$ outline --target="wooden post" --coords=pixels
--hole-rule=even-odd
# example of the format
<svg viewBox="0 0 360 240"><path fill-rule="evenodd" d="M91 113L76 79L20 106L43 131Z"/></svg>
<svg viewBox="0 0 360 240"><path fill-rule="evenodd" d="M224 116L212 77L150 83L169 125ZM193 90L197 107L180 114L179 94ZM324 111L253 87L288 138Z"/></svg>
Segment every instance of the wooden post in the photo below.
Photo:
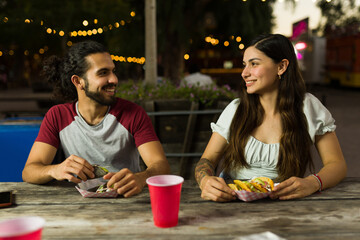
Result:
<svg viewBox="0 0 360 240"><path fill-rule="evenodd" d="M156 0L145 0L145 60L145 81L146 83L155 85L157 81L157 41L156 18Z"/></svg>
<svg viewBox="0 0 360 240"><path fill-rule="evenodd" d="M197 114L190 114L188 118L188 121L185 136L185 140L184 138L182 153L188 153L190 150L192 142L195 129L195 125L197 120ZM188 157L184 156L180 158L180 175L184 177L185 179L189 179L191 171L191 167L192 163L189 159ZM199 110L199 103L197 102L192 102L190 111L195 111Z"/></svg>

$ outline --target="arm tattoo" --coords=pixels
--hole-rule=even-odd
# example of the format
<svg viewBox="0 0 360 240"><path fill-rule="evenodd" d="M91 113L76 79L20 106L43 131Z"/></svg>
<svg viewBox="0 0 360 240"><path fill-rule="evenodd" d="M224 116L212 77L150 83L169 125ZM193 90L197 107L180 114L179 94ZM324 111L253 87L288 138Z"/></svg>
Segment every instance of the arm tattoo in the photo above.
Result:
<svg viewBox="0 0 360 240"><path fill-rule="evenodd" d="M201 158L197 164L195 170L195 178L198 184L200 185L202 179L206 176L214 176L215 174L215 170L212 162L209 160L205 158Z"/></svg>

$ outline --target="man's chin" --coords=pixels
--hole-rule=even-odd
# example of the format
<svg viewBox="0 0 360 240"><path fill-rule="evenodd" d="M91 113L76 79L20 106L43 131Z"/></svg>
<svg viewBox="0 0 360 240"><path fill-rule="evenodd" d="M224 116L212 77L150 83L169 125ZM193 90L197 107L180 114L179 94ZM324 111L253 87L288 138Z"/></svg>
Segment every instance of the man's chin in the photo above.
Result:
<svg viewBox="0 0 360 240"><path fill-rule="evenodd" d="M109 97L105 98L104 97L96 96L89 94L87 96L94 101L99 104L105 106L109 106L113 105L116 101L116 97L114 96Z"/></svg>
<svg viewBox="0 0 360 240"><path fill-rule="evenodd" d="M98 103L105 106L109 106L113 105L116 101L116 97L111 97L111 99L107 100L99 101Z"/></svg>

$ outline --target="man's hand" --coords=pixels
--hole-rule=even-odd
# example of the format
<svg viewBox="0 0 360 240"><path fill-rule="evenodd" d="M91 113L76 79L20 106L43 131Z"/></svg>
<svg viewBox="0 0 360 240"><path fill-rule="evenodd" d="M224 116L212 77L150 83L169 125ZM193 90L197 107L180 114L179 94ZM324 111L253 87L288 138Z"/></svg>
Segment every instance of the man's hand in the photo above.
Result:
<svg viewBox="0 0 360 240"><path fill-rule="evenodd" d="M91 164L84 159L74 155L71 155L65 160L61 163L55 166L54 167L52 171L52 176L57 180L64 180L66 179L72 181L70 182L79 183L82 181L86 181L89 178L93 178L95 177L94 172L93 174L94 169Z"/></svg>
<svg viewBox="0 0 360 240"><path fill-rule="evenodd" d="M203 199L207 200L211 200L219 202L226 202L237 199L236 198L235 194L236 195L234 191L228 187L224 179L219 177L211 176L205 176L201 181L200 187L202 191L201 196Z"/></svg>
<svg viewBox="0 0 360 240"><path fill-rule="evenodd" d="M274 199L278 198L281 200L287 200L291 199L300 198L310 195L315 192L319 189L319 185L316 179L311 176L305 177L307 178L292 177L280 183L276 186L274 188L270 195L270 198Z"/></svg>
<svg viewBox="0 0 360 240"><path fill-rule="evenodd" d="M116 173L110 173L106 174L103 178L106 179L110 179L107 184L107 187L113 189L117 190L118 194L122 195L125 197L129 197L137 194L141 192L145 185L145 184L141 179L141 178L125 167L118 172Z"/></svg>

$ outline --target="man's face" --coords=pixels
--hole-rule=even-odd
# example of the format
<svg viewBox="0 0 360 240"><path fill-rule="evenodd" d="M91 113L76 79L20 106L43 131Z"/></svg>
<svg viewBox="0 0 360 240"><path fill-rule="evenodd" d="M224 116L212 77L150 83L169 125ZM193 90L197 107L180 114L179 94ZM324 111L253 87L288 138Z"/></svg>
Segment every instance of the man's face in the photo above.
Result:
<svg viewBox="0 0 360 240"><path fill-rule="evenodd" d="M97 54L92 54L86 57L87 62L90 64L90 67L86 74L84 78L85 82L85 93L87 97L102 105L110 106L116 101L115 94L116 87L118 83L118 79L114 72L115 72L115 66L113 62L109 53L95 53Z"/></svg>

